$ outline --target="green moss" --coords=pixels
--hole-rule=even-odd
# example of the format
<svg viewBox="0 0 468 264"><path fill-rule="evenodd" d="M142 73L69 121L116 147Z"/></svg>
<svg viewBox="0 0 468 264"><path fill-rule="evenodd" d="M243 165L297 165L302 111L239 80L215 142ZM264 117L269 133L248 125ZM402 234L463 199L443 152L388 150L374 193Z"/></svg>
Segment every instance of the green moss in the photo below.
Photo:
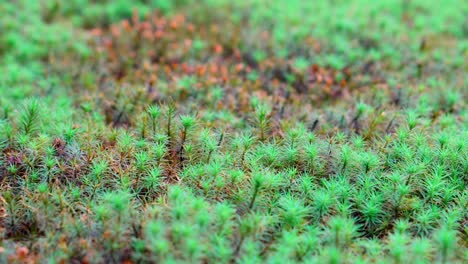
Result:
<svg viewBox="0 0 468 264"><path fill-rule="evenodd" d="M18 0L0 2L0 230L0 262L38 262L145 263L311 262L316 263L466 263L466 176L468 172L466 90L466 23L462 1L380 1L264 1L191 0L161 1Z"/></svg>

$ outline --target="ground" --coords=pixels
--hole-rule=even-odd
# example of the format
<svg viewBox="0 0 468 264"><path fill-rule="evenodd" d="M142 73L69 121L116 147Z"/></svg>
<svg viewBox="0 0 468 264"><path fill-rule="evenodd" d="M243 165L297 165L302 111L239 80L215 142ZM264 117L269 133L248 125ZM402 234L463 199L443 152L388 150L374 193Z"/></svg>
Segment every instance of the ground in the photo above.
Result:
<svg viewBox="0 0 468 264"><path fill-rule="evenodd" d="M466 263L468 259L468 194L467 109L468 5L463 0L333 0L327 1L267 0L115 0L17 0L0 2L0 212L0 263L397 263Z"/></svg>

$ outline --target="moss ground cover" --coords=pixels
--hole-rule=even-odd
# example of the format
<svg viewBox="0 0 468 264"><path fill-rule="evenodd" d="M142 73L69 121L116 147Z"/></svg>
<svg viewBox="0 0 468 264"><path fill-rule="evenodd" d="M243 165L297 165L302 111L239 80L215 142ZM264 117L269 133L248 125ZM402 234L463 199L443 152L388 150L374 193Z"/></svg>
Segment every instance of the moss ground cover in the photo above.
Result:
<svg viewBox="0 0 468 264"><path fill-rule="evenodd" d="M468 220L467 84L468 28L466 18L468 5L462 0L347 1L183 0L97 1L17 0L0 2L0 232L0 263L395 263L467 263Z"/></svg>

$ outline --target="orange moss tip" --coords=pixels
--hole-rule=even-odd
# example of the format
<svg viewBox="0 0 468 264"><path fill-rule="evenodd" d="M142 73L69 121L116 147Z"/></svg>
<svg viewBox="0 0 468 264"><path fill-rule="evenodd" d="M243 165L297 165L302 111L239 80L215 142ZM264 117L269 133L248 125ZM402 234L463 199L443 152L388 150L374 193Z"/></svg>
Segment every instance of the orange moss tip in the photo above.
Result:
<svg viewBox="0 0 468 264"><path fill-rule="evenodd" d="M17 247L15 252L17 257L20 259L26 259L28 257L29 253L29 249L27 247L23 246L19 247Z"/></svg>
<svg viewBox="0 0 468 264"><path fill-rule="evenodd" d="M90 31L91 35L97 37L102 36L103 32L102 29L98 28L95 28Z"/></svg>
<svg viewBox="0 0 468 264"><path fill-rule="evenodd" d="M223 47L219 44L215 44L214 47L214 52L218 54L222 54L223 52Z"/></svg>

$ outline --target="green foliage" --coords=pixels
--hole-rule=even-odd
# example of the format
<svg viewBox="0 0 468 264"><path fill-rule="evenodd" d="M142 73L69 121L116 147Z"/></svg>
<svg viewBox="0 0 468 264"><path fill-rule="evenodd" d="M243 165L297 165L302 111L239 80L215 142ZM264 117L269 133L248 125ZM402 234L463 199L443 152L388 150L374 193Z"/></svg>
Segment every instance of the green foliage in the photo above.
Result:
<svg viewBox="0 0 468 264"><path fill-rule="evenodd" d="M17 0L0 2L0 202L0 263L353 263L467 263L466 178L468 174L466 90L466 11L461 0L444 1L344 1L188 0L166 1Z"/></svg>

